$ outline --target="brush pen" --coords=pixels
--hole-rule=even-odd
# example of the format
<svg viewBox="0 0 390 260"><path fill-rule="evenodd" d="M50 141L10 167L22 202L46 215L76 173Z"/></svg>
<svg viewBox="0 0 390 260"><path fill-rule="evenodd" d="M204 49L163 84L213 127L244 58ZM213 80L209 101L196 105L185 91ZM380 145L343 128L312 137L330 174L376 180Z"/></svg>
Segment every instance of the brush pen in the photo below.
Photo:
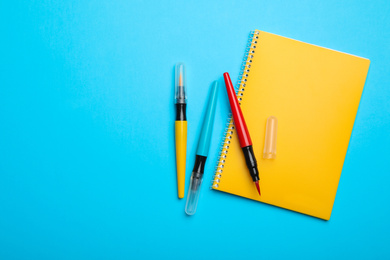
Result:
<svg viewBox="0 0 390 260"><path fill-rule="evenodd" d="M186 214L193 215L196 211L197 206L200 192L200 189L203 177L204 169L209 150L211 137L212 135L214 121L217 99L218 82L216 80L212 85L209 98L208 105L205 115L201 132L196 153L196 158L195 163L191 177L190 182L189 190L187 194L187 198L185 210Z"/></svg>
<svg viewBox="0 0 390 260"><path fill-rule="evenodd" d="M224 76L225 83L230 105L232 111L234 123L236 128L239 140L240 145L244 154L245 160L251 177L256 186L259 195L261 195L259 183L260 177L259 179L259 174L257 166L257 163L253 149L251 140L247 126L238 101L236 95L233 85L230 78L229 74L226 72Z"/></svg>
<svg viewBox="0 0 390 260"><path fill-rule="evenodd" d="M175 103L176 109L175 132L176 154L177 182L178 196L180 199L184 197L185 181L186 160L187 138L187 128L186 107L187 99L185 81L185 68L184 63L177 63L175 69Z"/></svg>

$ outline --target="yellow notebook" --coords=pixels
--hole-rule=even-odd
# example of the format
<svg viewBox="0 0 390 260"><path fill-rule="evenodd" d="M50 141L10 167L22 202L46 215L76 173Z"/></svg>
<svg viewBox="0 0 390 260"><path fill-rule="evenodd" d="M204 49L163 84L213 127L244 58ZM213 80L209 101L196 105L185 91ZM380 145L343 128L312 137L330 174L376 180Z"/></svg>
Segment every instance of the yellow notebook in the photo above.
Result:
<svg viewBox="0 0 390 260"><path fill-rule="evenodd" d="M370 60L257 30L251 34L237 88L237 96L242 99L241 106L251 137L259 168L262 197L259 196L248 172L233 123L230 118L215 176L213 182L213 189L237 195L327 220L330 218L335 197L351 133L369 66ZM266 121L269 116L274 116L278 119L277 142L277 153L275 159L263 159L263 155Z"/></svg>

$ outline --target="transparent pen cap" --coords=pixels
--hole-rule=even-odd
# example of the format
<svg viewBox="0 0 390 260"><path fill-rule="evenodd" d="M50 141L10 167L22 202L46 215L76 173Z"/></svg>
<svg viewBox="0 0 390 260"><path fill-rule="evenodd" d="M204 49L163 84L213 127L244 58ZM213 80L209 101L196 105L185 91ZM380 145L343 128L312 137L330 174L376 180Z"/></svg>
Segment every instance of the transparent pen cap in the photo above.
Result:
<svg viewBox="0 0 390 260"><path fill-rule="evenodd" d="M276 117L272 116L270 116L267 120L266 126L266 130L264 146L263 157L265 159L275 159L276 157L276 149L277 133L278 121Z"/></svg>
<svg viewBox="0 0 390 260"><path fill-rule="evenodd" d="M187 195L187 199L185 209L185 211L187 215L191 215L195 214L197 207L198 202L200 193L200 189L202 181L202 177L198 178L191 176L190 185Z"/></svg>
<svg viewBox="0 0 390 260"><path fill-rule="evenodd" d="M186 84L186 80L185 67L184 63L177 63L175 69L175 103L178 104L185 104L187 103Z"/></svg>

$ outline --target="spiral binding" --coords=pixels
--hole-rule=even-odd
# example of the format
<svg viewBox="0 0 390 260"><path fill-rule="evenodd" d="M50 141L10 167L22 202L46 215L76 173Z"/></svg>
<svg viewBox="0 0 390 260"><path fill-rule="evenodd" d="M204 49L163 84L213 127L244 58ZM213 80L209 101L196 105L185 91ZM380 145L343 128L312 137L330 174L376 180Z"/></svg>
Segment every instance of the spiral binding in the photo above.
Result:
<svg viewBox="0 0 390 260"><path fill-rule="evenodd" d="M236 94L240 105L243 98L244 93L251 66L259 36L259 31L251 31L245 51L245 53L241 67L241 70L239 74L238 80L235 87ZM229 146L233 137L234 131L234 124L231 112L228 116L226 127L224 133L223 142L221 143L219 155L216 168L213 177L212 184L210 188L218 188L221 180L224 166L228 153Z"/></svg>

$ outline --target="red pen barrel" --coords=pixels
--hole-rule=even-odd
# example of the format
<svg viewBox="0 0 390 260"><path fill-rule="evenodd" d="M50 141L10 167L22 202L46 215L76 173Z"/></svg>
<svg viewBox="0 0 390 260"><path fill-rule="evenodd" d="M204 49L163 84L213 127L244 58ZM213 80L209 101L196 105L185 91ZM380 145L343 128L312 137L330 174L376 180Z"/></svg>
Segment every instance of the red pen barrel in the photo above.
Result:
<svg viewBox="0 0 390 260"><path fill-rule="evenodd" d="M230 104L232 112L234 122L239 139L240 145L242 148L248 146L252 145L252 143L242 112L232 83L229 75L227 72L223 74Z"/></svg>
<svg viewBox="0 0 390 260"><path fill-rule="evenodd" d="M256 185L257 190L260 196L261 196L259 181L260 180L257 165L257 163L253 149L251 140L248 129L245 122L238 100L232 83L229 74L224 72L224 78L229 100L234 122L236 131L238 135L240 145L242 149L249 172L250 175L253 181Z"/></svg>

